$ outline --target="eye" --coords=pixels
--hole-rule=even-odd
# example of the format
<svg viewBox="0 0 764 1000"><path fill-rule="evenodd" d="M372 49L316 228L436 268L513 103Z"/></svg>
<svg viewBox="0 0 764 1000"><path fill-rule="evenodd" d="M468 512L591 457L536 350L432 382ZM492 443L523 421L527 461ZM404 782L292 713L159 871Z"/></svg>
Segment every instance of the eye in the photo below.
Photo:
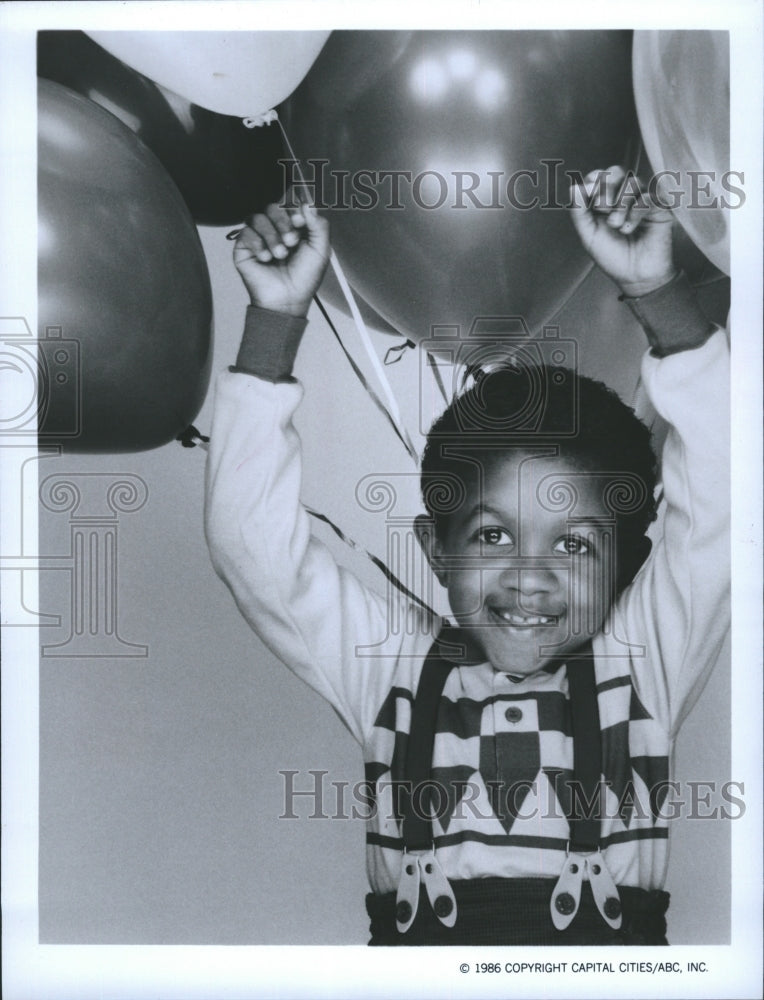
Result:
<svg viewBox="0 0 764 1000"><path fill-rule="evenodd" d="M513 538L505 529L495 526L487 526L479 529L477 533L478 540L483 544L489 546L506 546L514 544Z"/></svg>
<svg viewBox="0 0 764 1000"><path fill-rule="evenodd" d="M564 536L556 542L553 549L556 553L569 556L578 555L593 554L593 545L586 539L578 535L571 534Z"/></svg>

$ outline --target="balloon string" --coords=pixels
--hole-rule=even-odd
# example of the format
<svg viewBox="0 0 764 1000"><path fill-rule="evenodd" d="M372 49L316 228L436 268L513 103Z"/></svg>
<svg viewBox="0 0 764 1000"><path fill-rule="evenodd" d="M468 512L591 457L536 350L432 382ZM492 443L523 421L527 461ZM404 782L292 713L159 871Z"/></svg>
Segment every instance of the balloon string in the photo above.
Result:
<svg viewBox="0 0 764 1000"><path fill-rule="evenodd" d="M427 352L427 356L428 364L431 369L438 388L446 405L449 406L452 400L448 396L440 371L435 358L430 352Z"/></svg>
<svg viewBox="0 0 764 1000"><path fill-rule="evenodd" d="M360 545L347 535L327 516L305 505L304 509L314 518L328 525L341 540L353 550L365 555L382 573L391 584L401 593L427 612L431 616L436 617L434 611L401 581L383 561Z"/></svg>
<svg viewBox="0 0 764 1000"><path fill-rule="evenodd" d="M416 449L405 427L401 424L397 424L393 416L378 396L355 361L345 345L320 298L316 295L314 299L350 365L372 402L388 421L410 456L418 468L419 462L419 457Z"/></svg>
<svg viewBox="0 0 764 1000"><path fill-rule="evenodd" d="M397 435L404 444L413 460L418 464L418 454L403 423L397 401L372 342L368 330L359 310L353 293L335 252L331 249L330 262L349 308L361 341L386 400L389 419ZM277 121L290 157L296 166L300 182L305 185L305 179L300 164L280 119L276 117ZM332 328L346 355L350 359L349 353L345 348L335 328ZM362 378L362 384L369 393L370 388L367 380ZM358 374L361 369L353 362L354 371ZM328 320L327 312L322 306L322 312Z"/></svg>
<svg viewBox="0 0 764 1000"><path fill-rule="evenodd" d="M402 427L402 420L397 402L378 356L373 345L367 328L358 308L351 288L347 281L335 252L332 250L330 256L330 262L348 304L362 343L386 398L394 423ZM404 428L403 433L407 435Z"/></svg>
<svg viewBox="0 0 764 1000"><path fill-rule="evenodd" d="M590 260L582 274L576 281L564 299L554 310L546 321L541 326L549 326L566 307L577 293L595 268L594 262Z"/></svg>
<svg viewBox="0 0 764 1000"><path fill-rule="evenodd" d="M398 591L422 608L434 618L436 613L400 580L381 559L366 549L341 530L328 516L317 511L307 505L303 505L307 513L314 518L328 525L337 536L350 548L368 558L371 562ZM198 447L209 453L209 437L203 435L192 425L175 438L185 447L190 448Z"/></svg>

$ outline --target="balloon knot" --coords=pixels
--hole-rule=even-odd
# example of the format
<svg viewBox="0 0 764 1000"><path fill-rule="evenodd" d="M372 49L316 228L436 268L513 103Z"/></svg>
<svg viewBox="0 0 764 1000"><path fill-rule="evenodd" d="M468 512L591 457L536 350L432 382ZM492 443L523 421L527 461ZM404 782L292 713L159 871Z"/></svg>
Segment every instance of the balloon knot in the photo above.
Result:
<svg viewBox="0 0 764 1000"><path fill-rule="evenodd" d="M384 358L384 364L387 366L398 362L402 356L403 352L407 350L414 349L416 346L412 340L407 339L402 344L396 345L388 349Z"/></svg>
<svg viewBox="0 0 764 1000"><path fill-rule="evenodd" d="M184 448L191 448L196 447L197 443L202 447L211 440L209 437L201 434L195 426L190 425L177 436L176 440L179 441Z"/></svg>
<svg viewBox="0 0 764 1000"><path fill-rule="evenodd" d="M242 120L245 127L251 129L268 125L278 121L278 113L274 108L259 115L246 117Z"/></svg>

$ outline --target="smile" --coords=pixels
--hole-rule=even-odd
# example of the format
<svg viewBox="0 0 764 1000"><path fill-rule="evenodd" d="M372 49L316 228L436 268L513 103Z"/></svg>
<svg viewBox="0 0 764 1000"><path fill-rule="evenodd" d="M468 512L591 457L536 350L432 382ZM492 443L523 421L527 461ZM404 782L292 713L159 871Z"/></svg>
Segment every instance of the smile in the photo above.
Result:
<svg viewBox="0 0 764 1000"><path fill-rule="evenodd" d="M522 628L530 628L556 625L558 620L556 616L533 615L522 615L512 612L504 611L497 608L491 608L490 610L493 616L513 627Z"/></svg>

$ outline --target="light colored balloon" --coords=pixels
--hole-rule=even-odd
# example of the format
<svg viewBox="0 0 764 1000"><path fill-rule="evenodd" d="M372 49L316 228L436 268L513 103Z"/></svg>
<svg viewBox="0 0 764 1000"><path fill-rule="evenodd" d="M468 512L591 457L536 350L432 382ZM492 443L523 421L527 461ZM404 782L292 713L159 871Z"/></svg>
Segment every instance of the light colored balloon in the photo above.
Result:
<svg viewBox="0 0 764 1000"><path fill-rule="evenodd" d="M635 98L644 145L654 171L675 171L680 177L666 177L658 189L692 240L716 267L729 274L730 234L729 208L741 204L740 178L730 172L729 59L728 32L692 30L635 31L633 50L633 77Z"/></svg>
<svg viewBox="0 0 764 1000"><path fill-rule="evenodd" d="M211 111L239 117L254 117L274 107L291 94L310 68L329 35L329 31L195 32L137 31L97 31L88 33L98 44L131 67L166 88Z"/></svg>

